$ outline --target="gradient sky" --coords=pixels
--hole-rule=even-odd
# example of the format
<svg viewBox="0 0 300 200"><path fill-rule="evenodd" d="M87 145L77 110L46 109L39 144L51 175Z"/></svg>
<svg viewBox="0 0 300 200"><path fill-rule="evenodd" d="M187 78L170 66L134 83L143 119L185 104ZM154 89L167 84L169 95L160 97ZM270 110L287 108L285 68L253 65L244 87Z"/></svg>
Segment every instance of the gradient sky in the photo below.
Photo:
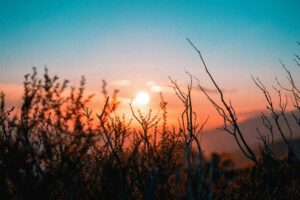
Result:
<svg viewBox="0 0 300 200"><path fill-rule="evenodd" d="M293 62L293 54L299 52L299 47L295 42L300 40L300 1L296 0L268 1L187 1L180 0L141 1L91 1L57 1L53 0L25 1L0 0L0 90L5 90L14 95L13 89L22 83L23 75L31 71L31 67L36 66L40 72L46 64L51 74L57 74L63 78L68 78L74 85L78 84L81 74L88 79L88 89L93 91L98 89L103 78L122 91L124 98L130 98L139 90L148 90L152 86L156 84L162 87L169 85L168 75L184 83L188 78L183 71L187 70L199 77L205 86L207 79L204 73L197 55L184 38L189 37L201 50L212 72L223 87L229 91L240 91L235 93L242 107L246 107L246 103L251 102L255 106L256 99L248 99L255 87L249 74L258 75L268 84L275 76L283 73L278 61L279 57L294 71L299 74Z"/></svg>

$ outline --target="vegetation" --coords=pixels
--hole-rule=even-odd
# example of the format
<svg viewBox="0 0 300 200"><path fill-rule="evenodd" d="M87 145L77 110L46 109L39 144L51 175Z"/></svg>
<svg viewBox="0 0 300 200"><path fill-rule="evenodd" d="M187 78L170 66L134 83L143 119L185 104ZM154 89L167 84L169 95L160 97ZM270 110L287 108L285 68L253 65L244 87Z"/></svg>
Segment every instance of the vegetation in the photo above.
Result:
<svg viewBox="0 0 300 200"><path fill-rule="evenodd" d="M178 127L169 127L167 123L167 103L161 93L160 115L155 115L151 110L145 115L130 106L134 119L129 120L115 114L118 105L117 90L109 97L104 81L102 91L104 98L102 112L94 114L87 105L93 96L85 96L85 78L81 80L79 88L71 87L68 95L68 81L60 81L57 76L51 77L46 68L42 79L40 79L35 68L31 74L25 75L23 102L19 112L13 115L13 108L5 108L5 94L1 92L0 101L0 191L2 199L300 199L300 163L292 144L294 133L286 116L289 111L300 127L300 93L290 71L282 64L288 79L289 86L284 86L277 78L275 90L279 104L275 106L274 100L269 91L257 77L252 79L266 98L267 110L272 115L262 114L262 121L267 131L267 135L257 128L260 146L260 153L256 154L254 148L247 141L240 127L234 107L226 98L210 72L199 50L188 40L199 56L206 72L219 94L220 102L212 98L200 84L198 80L189 73L190 81L185 92L176 81L170 78L175 93L185 107L180 117ZM213 153L210 158L204 154L201 144L201 136L206 122L198 123L192 104L193 79L198 81L197 85L223 118L225 131L232 136L241 151L253 164L247 168L236 169L230 157ZM278 158L273 152L272 147L275 129L277 129L289 152L287 158ZM142 128L134 129L130 123L135 119ZM290 112L287 108L288 102L294 107ZM296 55L295 60L299 67L300 58ZM288 126L288 133L284 132L282 126Z"/></svg>

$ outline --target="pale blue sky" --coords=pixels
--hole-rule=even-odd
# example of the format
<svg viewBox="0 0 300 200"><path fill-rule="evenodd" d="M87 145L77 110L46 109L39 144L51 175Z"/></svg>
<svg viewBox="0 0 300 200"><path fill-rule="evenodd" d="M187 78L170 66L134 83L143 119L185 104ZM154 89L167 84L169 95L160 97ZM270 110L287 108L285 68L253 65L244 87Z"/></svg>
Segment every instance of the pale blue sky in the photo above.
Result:
<svg viewBox="0 0 300 200"><path fill-rule="evenodd" d="M24 1L0 0L0 83L13 84L21 84L23 75L31 70L32 65L42 70L43 65L47 65L50 71L70 80L77 80L84 74L90 82L100 81L103 77L109 80L126 79L134 81L143 80L168 81L168 75L184 79L183 73L186 69L201 77L198 57L186 42L185 37L189 37L202 51L213 72L231 87L230 82L234 78L239 83L244 82L251 83L250 74L273 77L281 71L278 61L279 57L290 65L294 53L300 52L296 43L300 38L300 1L295 0L269 1L201 1L166 0L154 1L78 1L74 0L70 1L36 1L28 0Z"/></svg>

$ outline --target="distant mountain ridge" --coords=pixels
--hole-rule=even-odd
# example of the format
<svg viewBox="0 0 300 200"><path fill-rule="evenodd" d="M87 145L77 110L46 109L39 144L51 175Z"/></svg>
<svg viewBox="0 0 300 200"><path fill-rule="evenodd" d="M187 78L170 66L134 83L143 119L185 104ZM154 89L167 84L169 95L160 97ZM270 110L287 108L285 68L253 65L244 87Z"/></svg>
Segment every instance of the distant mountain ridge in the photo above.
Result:
<svg viewBox="0 0 300 200"><path fill-rule="evenodd" d="M248 161L242 153L238 147L233 137L233 136L222 130L216 128L206 131L203 136L202 145L206 156L208 156L214 152L226 152L231 154L233 159L237 165L242 165ZM260 116L257 115L246 120L238 123L244 135L245 139L255 152L258 152L259 139L258 138L257 128L264 134L268 134L268 130L264 127ZM293 132L293 138L292 143L296 154L300 157L300 127L290 113L286 113L287 118L290 124L290 126ZM274 151L274 153L280 157L287 155L287 146L283 141L272 119L271 122L274 128L274 143L272 148ZM286 132L286 138L290 138L288 128L281 119L281 125L285 134Z"/></svg>

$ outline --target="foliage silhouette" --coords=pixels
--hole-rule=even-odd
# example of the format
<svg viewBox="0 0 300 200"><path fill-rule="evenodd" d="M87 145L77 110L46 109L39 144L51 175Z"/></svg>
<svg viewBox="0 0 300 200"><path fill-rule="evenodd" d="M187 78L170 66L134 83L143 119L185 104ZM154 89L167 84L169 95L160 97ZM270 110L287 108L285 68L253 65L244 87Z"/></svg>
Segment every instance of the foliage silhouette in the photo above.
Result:
<svg viewBox="0 0 300 200"><path fill-rule="evenodd" d="M254 164L248 168L236 169L230 157L226 154L214 154L210 157L204 154L200 140L203 128L208 119L202 124L197 121L197 116L192 105L193 76L188 73L190 81L185 92L176 81L170 78L175 93L184 106L178 127L168 127L167 103L161 93L160 113L156 114L151 110L145 115L138 111L130 103L133 119L127 119L123 116L118 116L115 111L119 104L116 89L110 97L106 90L107 83L103 81L102 93L104 98L102 112L95 114L87 105L93 96L84 95L86 78L82 77L79 88L68 87L68 80L60 81L57 76L50 76L46 68L42 78L39 78L36 69L25 75L23 101L20 111L14 114L14 108L5 108L5 93L0 94L0 190L2 199L295 199L300 198L300 193L297 188L300 182L299 161L292 145L293 133L291 129L286 133L282 131L280 133L289 151L287 158L277 158L272 151L274 128L280 129L282 125L277 119L281 118L288 127L290 122L285 119L287 101L282 100L282 92L289 93L293 107L292 115L300 127L299 108L299 91L290 71L283 65L291 87L284 86L277 80L276 92L280 101L279 110L275 108L269 92L258 78L253 80L266 97L268 111L272 113L271 118L262 113L262 122L268 131L268 135L264 135L261 131L257 130L260 140L260 154L256 155L254 150L243 136L243 132L240 128L233 105L226 101L222 91L209 71L199 50L188 40L200 56L207 74L219 93L221 100L219 105L199 83L198 86L224 119L224 130L231 134L242 152ZM130 123L135 119L140 125L141 129L134 129ZM300 60L296 54L295 59L297 66ZM272 126L271 120L275 121L276 127Z"/></svg>

